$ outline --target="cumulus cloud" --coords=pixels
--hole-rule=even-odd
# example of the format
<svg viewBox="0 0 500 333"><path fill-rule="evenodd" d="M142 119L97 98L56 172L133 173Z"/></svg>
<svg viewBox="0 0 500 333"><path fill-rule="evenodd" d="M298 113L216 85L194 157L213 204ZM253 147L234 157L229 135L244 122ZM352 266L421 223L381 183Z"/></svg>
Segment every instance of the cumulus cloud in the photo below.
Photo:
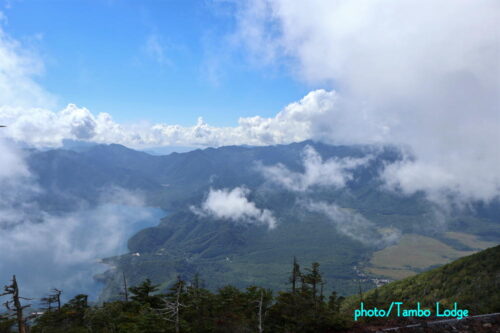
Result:
<svg viewBox="0 0 500 333"><path fill-rule="evenodd" d="M249 201L247 197L250 192L247 188L241 187L237 187L231 190L229 189L223 189L217 190L211 189L208 195L200 207L191 207L191 211L200 216L209 216L217 219L228 220L239 223L256 224L266 225L270 229L275 229L277 221L270 210L257 208L254 202Z"/></svg>
<svg viewBox="0 0 500 333"><path fill-rule="evenodd" d="M57 113L42 109L37 108L29 109L18 107L10 107L6 106L0 107L0 122L9 126L5 130L6 135L17 141L23 142L40 147L47 147L59 145L65 139L85 140L94 137L97 125L98 118L94 117L89 110L83 108L79 108L71 104L64 109Z"/></svg>
<svg viewBox="0 0 500 333"><path fill-rule="evenodd" d="M360 214L346 208L342 208L332 203L332 204L324 202L308 202L303 205L310 211L323 214L329 218L332 223L334 223L339 232L351 238L361 242L367 245L372 245L380 247L386 247L395 243L400 239L401 232L394 228L379 229L375 224L364 217Z"/></svg>
<svg viewBox="0 0 500 333"><path fill-rule="evenodd" d="M109 113L100 113L96 115L86 108L70 104L62 110L57 112L46 109L0 106L0 123L9 125L4 130L5 134L15 140L39 147L59 147L64 139L85 140L100 143L117 143L136 148L142 148L164 146L180 146L217 147L227 145L264 145L283 144L302 141L312 138L327 141L332 131L344 137L336 143L368 143L360 138L359 131L355 131L355 127L362 125L361 121L354 122L353 117L342 112L342 102L337 92L320 89L309 93L300 100L289 104L273 117L268 118L257 116L239 118L237 127L218 127L209 125L200 117L194 126L185 126L165 124L152 124L126 125L115 122ZM384 130L378 131L377 125L371 124L371 131L373 135L369 143L380 142ZM324 122L327 117L334 118L334 122Z"/></svg>
<svg viewBox="0 0 500 333"><path fill-rule="evenodd" d="M238 126L232 127L215 127L208 124L200 117L195 125L187 126L160 124L125 125L115 122L110 114L106 113L93 114L88 109L71 104L59 112L55 112L47 109L14 107L6 105L0 107L0 122L9 126L4 132L15 140L25 142L39 147L43 146L56 147L61 145L64 139L85 140L100 143L118 143L137 148L142 148L160 146L198 146L203 147L245 144L250 145L263 145L280 144L301 141L311 138L316 130L312 125L314 119L335 109L337 93L319 90L310 93L301 100L287 106L274 117L270 118L264 118L259 116L240 118Z"/></svg>
<svg viewBox="0 0 500 333"><path fill-rule="evenodd" d="M323 161L321 156L309 145L304 148L302 156L304 173L294 172L290 170L282 164L278 164L273 166L259 166L259 171L263 174L265 178L272 182L280 185L287 189L294 191L305 191L315 186L331 186L337 188L341 188L345 186L347 182L353 179L352 171L356 168L367 163L371 157L359 158L333 158Z"/></svg>
<svg viewBox="0 0 500 333"><path fill-rule="evenodd" d="M320 83L335 87L340 92L337 105L318 117L310 119L311 136L330 142L376 142L402 145L411 148L414 159L391 167L383 177L406 193L421 190L437 194L445 189L459 193L466 199L479 200L490 200L498 196L500 187L499 155L497 145L500 140L500 100L497 95L500 90L500 49L498 27L500 16L500 2L493 0L394 1L384 0L291 2L282 0L248 0L242 5L238 14L240 38L257 57L270 64L287 58L299 77L309 82ZM433 176L426 179L428 172Z"/></svg>

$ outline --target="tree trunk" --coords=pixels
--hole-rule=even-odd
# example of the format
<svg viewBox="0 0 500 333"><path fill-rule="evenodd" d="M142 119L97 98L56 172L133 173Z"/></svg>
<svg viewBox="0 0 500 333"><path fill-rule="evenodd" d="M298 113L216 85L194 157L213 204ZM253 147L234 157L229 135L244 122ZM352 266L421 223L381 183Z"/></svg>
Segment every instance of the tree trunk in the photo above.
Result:
<svg viewBox="0 0 500 333"><path fill-rule="evenodd" d="M263 295L263 290L261 290L259 304L258 321L258 329L259 333L263 333L263 320L262 315L263 301L264 293Z"/></svg>
<svg viewBox="0 0 500 333"><path fill-rule="evenodd" d="M125 277L125 273L123 272L122 271L123 277L124 293L125 300L127 303L129 299L128 296L128 291L127 282Z"/></svg>
<svg viewBox="0 0 500 333"><path fill-rule="evenodd" d="M180 291L180 285L179 285L177 293L176 305L176 309L174 310L176 311L175 316L175 327L176 333L178 333L180 332L179 317L179 309Z"/></svg>
<svg viewBox="0 0 500 333"><path fill-rule="evenodd" d="M23 308L21 305L19 298L19 291L18 286L15 275L13 277L12 290L13 288L13 300L14 306L16 310L16 314L18 325L19 333L26 333L26 329L23 316Z"/></svg>

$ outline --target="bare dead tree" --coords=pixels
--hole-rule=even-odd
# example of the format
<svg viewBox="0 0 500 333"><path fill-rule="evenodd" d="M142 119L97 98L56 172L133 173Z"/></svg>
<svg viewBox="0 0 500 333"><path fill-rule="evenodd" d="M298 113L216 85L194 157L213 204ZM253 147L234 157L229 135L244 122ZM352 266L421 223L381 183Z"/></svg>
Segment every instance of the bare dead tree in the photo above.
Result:
<svg viewBox="0 0 500 333"><path fill-rule="evenodd" d="M264 329L263 328L263 307L264 293L262 289L260 292L260 298L258 304L258 331L259 333L263 333Z"/></svg>
<svg viewBox="0 0 500 333"><path fill-rule="evenodd" d="M52 289L54 298L57 304L58 311L62 310L61 309L61 302L60 295L62 294L62 290L56 289L58 288L54 288Z"/></svg>
<svg viewBox="0 0 500 333"><path fill-rule="evenodd" d="M269 290L267 290L260 288L258 288L254 290L258 292L258 298L253 301L252 304L256 304L257 306L257 325L258 331L259 333L263 333L264 331L264 323L269 309L269 305L270 299L269 301L270 294Z"/></svg>
<svg viewBox="0 0 500 333"><path fill-rule="evenodd" d="M125 276L125 272L122 272L123 280L123 287L124 291L123 294L126 302L130 301L129 300L128 291L127 281Z"/></svg>
<svg viewBox="0 0 500 333"><path fill-rule="evenodd" d="M52 310L52 304L56 303L57 310L60 311L61 309L61 301L60 296L62 293L62 291L56 288L53 288L51 293L46 297L41 298L41 300L42 304L46 305L49 312Z"/></svg>
<svg viewBox="0 0 500 333"><path fill-rule="evenodd" d="M324 287L326 283L324 282L326 281L321 281L320 288L320 301L323 302L325 297L324 294Z"/></svg>
<svg viewBox="0 0 500 333"><path fill-rule="evenodd" d="M358 280L358 286L359 290L358 291L359 297L359 301L360 303L363 302L363 293L361 284L361 280L359 278Z"/></svg>
<svg viewBox="0 0 500 333"><path fill-rule="evenodd" d="M290 282L292 285L292 293L295 294L296 292L296 288L298 281L301 277L300 267L295 256L294 255L293 262L292 273L290 278Z"/></svg>
<svg viewBox="0 0 500 333"><path fill-rule="evenodd" d="M31 305L21 305L20 299L28 300L32 300L30 299L19 296L19 290L15 274L14 276L13 274L12 283L9 285L4 286L4 293L0 294L0 296L12 295L10 300L6 301L4 304L8 311L15 311L15 316L17 320L19 333L26 333L26 328L25 321L23 317L23 310Z"/></svg>
<svg viewBox="0 0 500 333"><path fill-rule="evenodd" d="M164 303L164 307L159 309L159 310L163 315L166 320L174 323L175 327L175 332L178 333L180 332L180 309L186 306L180 302L180 298L184 284L184 282L178 276L178 280L175 286L174 300L172 301L165 297L161 298Z"/></svg>
<svg viewBox="0 0 500 333"><path fill-rule="evenodd" d="M44 297L40 299L42 304L42 306L46 306L47 311L50 312L51 312L52 308L52 303L56 302L55 301L51 295L46 296L48 297Z"/></svg>

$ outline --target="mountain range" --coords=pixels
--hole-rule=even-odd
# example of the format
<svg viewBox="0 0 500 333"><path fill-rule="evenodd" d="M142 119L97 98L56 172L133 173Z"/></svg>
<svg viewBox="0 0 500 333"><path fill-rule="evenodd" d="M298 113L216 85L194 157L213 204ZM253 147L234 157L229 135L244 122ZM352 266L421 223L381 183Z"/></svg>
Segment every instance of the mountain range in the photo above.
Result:
<svg viewBox="0 0 500 333"><path fill-rule="evenodd" d="M487 204L475 203L463 207L451 204L446 210L426 197L425 193L404 194L397 190L387 188L381 176L386 165L409 158L395 147L356 146L335 146L308 141L294 144L260 147L236 146L202 149L160 156L134 150L118 145L87 145L42 151L32 150L26 152L29 168L43 190L35 198L49 212L71 211L77 207L97 205L103 199L102 193L114 187L142 196L146 206L162 208L166 213L158 226L141 230L128 241L129 253L103 260L110 268L97 278L105 284L101 299L120 298L123 275L131 286L148 277L166 290L179 274L188 280L198 273L208 288L213 289L228 284L240 287L257 284L277 290L284 289L288 281L284 280L294 256L306 266L315 261L320 262L326 282L325 288L337 290L340 294L353 294L360 288L366 290L384 280L398 279L432 268L500 242L500 205L498 201ZM426 249L420 253L413 248Z"/></svg>

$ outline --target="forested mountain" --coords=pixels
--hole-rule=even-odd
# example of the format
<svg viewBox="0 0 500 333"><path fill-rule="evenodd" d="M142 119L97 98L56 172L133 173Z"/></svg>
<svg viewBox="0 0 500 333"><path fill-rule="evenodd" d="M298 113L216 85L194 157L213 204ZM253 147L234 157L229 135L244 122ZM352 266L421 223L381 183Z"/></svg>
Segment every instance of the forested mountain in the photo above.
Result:
<svg viewBox="0 0 500 333"><path fill-rule="evenodd" d="M475 205L447 212L445 217L437 205L427 200L423 193L407 195L385 188L380 175L386 165L401 160L404 154L392 147L357 146L334 146L308 141L286 145L255 147L232 146L155 156L118 145L97 145L68 150L31 151L28 155L30 169L43 189L36 199L46 209L56 212L99 203L106 188L119 188L141 194L149 206L161 208L168 212L157 227L141 230L128 241L130 253L105 259L111 269L98 277L105 285L103 299L118 298L123 272L132 284L137 284L147 278L160 285L160 290L167 290L179 275L190 280L197 272L204 279L207 287L213 290L229 283L241 288L254 284L279 290L285 288L286 282L283 278L294 255L306 265L321 261L328 292L334 289L343 295L357 292L360 283L364 290L373 287L379 278L397 279L452 260L500 242L499 205L495 202L486 206ZM233 198L241 201L234 206L248 210L234 218L235 211L223 212L208 209L208 200L217 196L222 197L223 207L231 206ZM404 263L398 264L389 259L394 251L419 258L401 257ZM420 255L411 249L422 242L429 251Z"/></svg>
<svg viewBox="0 0 500 333"><path fill-rule="evenodd" d="M203 192L209 188L230 187L244 185L251 188L256 188L264 183L265 179L258 169L259 162L265 165L283 164L292 171L299 171L303 168L301 156L305 147L310 144L324 158L362 157L373 151L377 151L377 158L364 173L356 174L357 183L365 183L373 177L384 161L393 161L399 158L399 153L394 149L379 150L368 146L331 146L319 143L305 142L287 145L259 147L230 146L218 148L199 149L185 153L175 153L165 156L154 156L118 145L95 145L78 151L59 149L39 152L35 151L29 154L29 166L39 179L42 187L50 189L44 200L58 202L52 195L59 193L70 193L78 197L91 201L102 188L110 185L145 191L150 195L151 203L168 210L177 210L186 207L199 197L203 196Z"/></svg>

